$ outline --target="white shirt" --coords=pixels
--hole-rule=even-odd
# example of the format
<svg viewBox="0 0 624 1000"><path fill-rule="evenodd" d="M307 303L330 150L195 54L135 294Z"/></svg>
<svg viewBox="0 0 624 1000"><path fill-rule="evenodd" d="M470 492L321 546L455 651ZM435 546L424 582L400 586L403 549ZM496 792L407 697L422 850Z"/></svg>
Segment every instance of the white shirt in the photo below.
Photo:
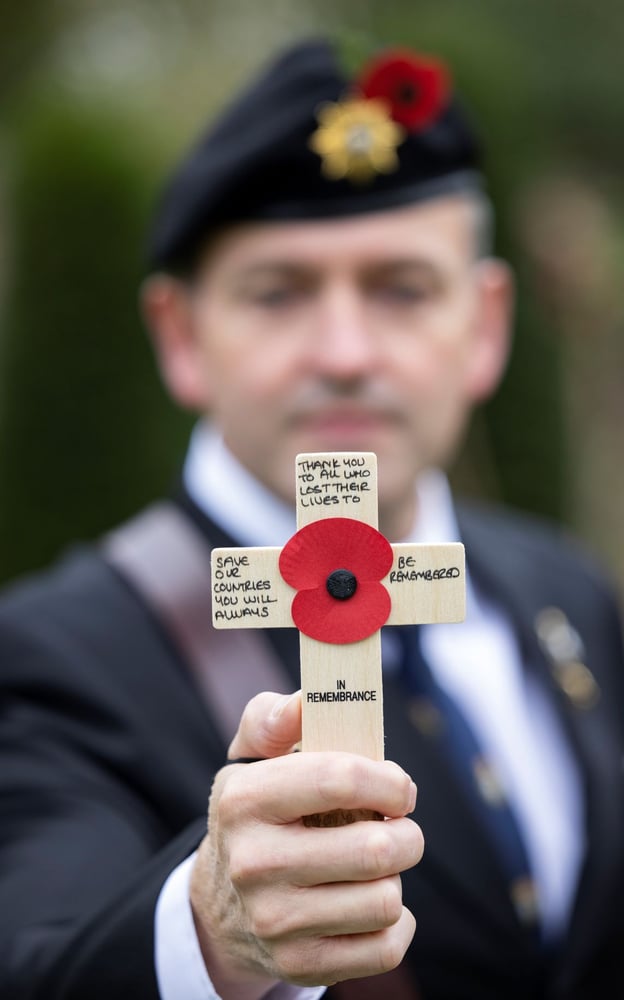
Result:
<svg viewBox="0 0 624 1000"><path fill-rule="evenodd" d="M460 705L500 778L521 828L537 889L543 929L548 936L557 937L566 929L584 853L584 812L581 780L558 718L541 687L523 669L513 627L504 610L482 596L467 577L467 615L463 624L426 626L422 630L423 650L436 679ZM215 521L244 545L283 545L296 529L294 510L261 485L229 453L219 436L208 425L199 423L193 433L184 469L184 483L193 500ZM189 860L173 872L162 889L156 913L156 966L162 1000L215 1000L216 996L205 969L195 934L188 896ZM442 473L434 470L422 474L417 485L417 520L405 541L434 543L460 540L448 484ZM291 998L315 1000L324 990L299 990L283 985L266 996L272 1000ZM183 987L179 969L186 969Z"/></svg>

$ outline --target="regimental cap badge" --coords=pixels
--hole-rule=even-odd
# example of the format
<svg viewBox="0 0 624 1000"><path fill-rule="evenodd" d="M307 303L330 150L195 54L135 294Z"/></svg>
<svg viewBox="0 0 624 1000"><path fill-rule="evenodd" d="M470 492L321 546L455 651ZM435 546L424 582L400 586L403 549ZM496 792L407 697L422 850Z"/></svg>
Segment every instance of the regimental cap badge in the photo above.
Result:
<svg viewBox="0 0 624 1000"><path fill-rule="evenodd" d="M364 184L371 181L379 174L395 172L399 166L398 148L410 134L425 130L437 119L446 106L450 92L450 79L447 70L440 62L403 50L393 50L366 64L349 91L340 101L324 103L317 111L317 128L309 139L309 147L321 157L323 175L332 181L346 178L356 184Z"/></svg>
<svg viewBox="0 0 624 1000"><path fill-rule="evenodd" d="M384 100L347 98L342 101L323 105L318 112L318 128L310 138L310 146L322 159L322 172L326 178L336 180L346 177L356 183L366 183L380 173L390 173L396 170L399 164L397 148L405 136L405 130L390 118Z"/></svg>

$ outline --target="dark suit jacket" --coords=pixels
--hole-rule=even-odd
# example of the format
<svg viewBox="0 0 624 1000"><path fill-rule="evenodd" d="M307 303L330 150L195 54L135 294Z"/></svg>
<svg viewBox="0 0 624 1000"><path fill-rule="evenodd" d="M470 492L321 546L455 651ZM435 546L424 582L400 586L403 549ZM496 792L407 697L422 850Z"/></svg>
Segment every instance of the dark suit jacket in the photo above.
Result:
<svg viewBox="0 0 624 1000"><path fill-rule="evenodd" d="M5 1000L132 1000L158 997L153 960L154 905L168 872L194 849L203 834L208 791L225 752L209 708L201 700L172 635L96 549L77 551L50 572L16 586L0 601L0 996ZM587 799L587 853L569 934L559 949L546 953L516 917L503 876L451 774L432 743L410 724L404 694L390 681L385 684L387 756L402 763L419 784L417 816L427 838L424 861L404 876L405 899L417 918L418 929L407 961L424 1000L524 1000L543 997L571 1000L624 997L624 675L620 626L610 592L591 563L547 530L498 513L461 510L460 523L474 580L510 612L528 669L536 671L560 713L583 778ZM588 664L602 692L598 704L584 709L561 690L535 636L535 617L546 605L559 607L582 636ZM297 685L296 636L289 632L257 635L257 643L269 643ZM381 980L365 996L393 996Z"/></svg>

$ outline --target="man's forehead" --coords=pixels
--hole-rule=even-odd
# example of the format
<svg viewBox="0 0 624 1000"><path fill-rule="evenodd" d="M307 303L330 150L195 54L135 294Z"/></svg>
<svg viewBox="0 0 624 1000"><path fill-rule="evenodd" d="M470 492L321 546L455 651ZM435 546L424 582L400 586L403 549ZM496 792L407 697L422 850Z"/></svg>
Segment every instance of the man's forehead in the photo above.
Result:
<svg viewBox="0 0 624 1000"><path fill-rule="evenodd" d="M209 270L225 268L251 274L276 269L293 269L300 266L328 265L346 258L360 266L401 266L452 259L472 253L473 215L470 199L463 195L453 195L387 211L336 219L277 222L257 222L229 227L210 242L204 260Z"/></svg>

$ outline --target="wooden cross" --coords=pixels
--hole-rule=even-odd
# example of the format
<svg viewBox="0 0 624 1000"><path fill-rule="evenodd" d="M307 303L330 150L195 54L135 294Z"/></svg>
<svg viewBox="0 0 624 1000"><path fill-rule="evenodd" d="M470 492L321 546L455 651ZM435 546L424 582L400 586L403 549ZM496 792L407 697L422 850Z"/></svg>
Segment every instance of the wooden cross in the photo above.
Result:
<svg viewBox="0 0 624 1000"><path fill-rule="evenodd" d="M323 641L300 632L302 707L302 751L337 750L355 752L380 761L384 756L383 715L380 632L378 628L371 634L357 641ZM390 597L391 607L385 625L461 622L465 615L465 576L463 544L442 544L400 544L391 546L391 568L381 582ZM282 551L279 547L219 548L212 552L213 623L216 628L295 627L291 607L296 591L283 578L279 564ZM296 505L298 530L326 518L348 518L377 528L377 460L373 453L315 453L296 456ZM334 571L350 571L348 566L333 566ZM346 595L336 597L342 603Z"/></svg>

